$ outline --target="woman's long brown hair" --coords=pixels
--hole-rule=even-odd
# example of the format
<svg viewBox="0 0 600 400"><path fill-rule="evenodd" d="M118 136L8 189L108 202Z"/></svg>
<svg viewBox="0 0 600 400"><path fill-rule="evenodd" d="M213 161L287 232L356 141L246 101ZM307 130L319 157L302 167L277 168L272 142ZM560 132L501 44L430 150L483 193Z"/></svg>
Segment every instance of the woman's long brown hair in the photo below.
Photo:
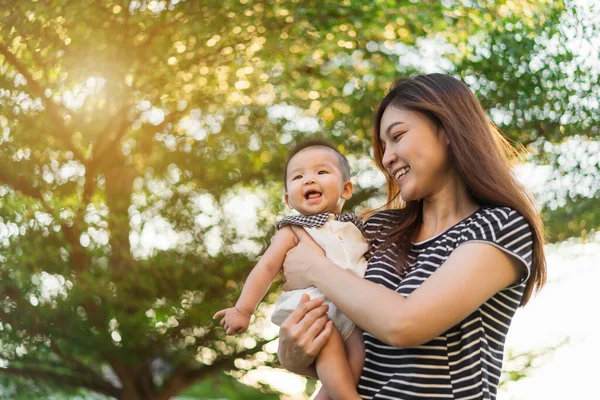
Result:
<svg viewBox="0 0 600 400"><path fill-rule="evenodd" d="M482 107L475 96L466 85L453 77L441 74L430 74L398 79L375 110L372 142L375 162L387 179L387 202L382 209L398 209L398 223L393 229L384 233L387 243L397 243L400 248L399 273L403 273L406 267L412 242L422 224L422 202L417 200L403 204L398 185L382 163L383 149L380 137L380 128L382 115L388 106L404 110L421 113L443 128L449 140L450 159L457 173L466 185L468 193L478 205L509 207L520 213L531 228L533 243L531 272L520 305L526 305L534 290L539 291L546 281L546 263L544 253L544 234L542 220L533 198L511 173L510 160L519 155L495 125L488 120Z"/></svg>

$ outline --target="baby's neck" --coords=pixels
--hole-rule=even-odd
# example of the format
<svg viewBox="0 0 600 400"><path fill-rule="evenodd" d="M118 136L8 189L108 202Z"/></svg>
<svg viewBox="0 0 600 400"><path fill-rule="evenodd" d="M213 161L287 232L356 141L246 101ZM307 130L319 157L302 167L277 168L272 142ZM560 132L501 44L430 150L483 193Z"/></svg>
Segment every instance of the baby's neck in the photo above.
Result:
<svg viewBox="0 0 600 400"><path fill-rule="evenodd" d="M312 216L324 214L332 214L337 215L341 214L341 210L340 212L336 212L339 210L335 210L331 211L326 210L318 213L306 214L300 213L301 215L306 216ZM297 209L296 211L298 211Z"/></svg>

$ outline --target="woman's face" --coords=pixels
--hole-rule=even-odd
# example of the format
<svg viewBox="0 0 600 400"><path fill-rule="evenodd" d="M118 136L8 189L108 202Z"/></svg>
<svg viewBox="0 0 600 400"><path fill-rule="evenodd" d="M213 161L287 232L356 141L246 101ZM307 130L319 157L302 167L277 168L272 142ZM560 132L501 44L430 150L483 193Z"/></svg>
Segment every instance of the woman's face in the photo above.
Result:
<svg viewBox="0 0 600 400"><path fill-rule="evenodd" d="M423 199L434 195L440 191L450 178L451 170L449 162L448 141L444 130L423 114L388 106L382 116L379 135L383 150L382 162L393 180L398 184L402 199L408 201Z"/></svg>

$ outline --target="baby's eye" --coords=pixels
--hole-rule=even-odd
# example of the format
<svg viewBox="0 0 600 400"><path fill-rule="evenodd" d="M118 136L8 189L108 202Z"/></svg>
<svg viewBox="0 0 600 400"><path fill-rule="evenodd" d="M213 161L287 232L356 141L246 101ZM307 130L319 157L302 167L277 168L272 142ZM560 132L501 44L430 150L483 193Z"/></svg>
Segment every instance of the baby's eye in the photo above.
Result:
<svg viewBox="0 0 600 400"><path fill-rule="evenodd" d="M301 179L302 177L302 175L297 175L293 177L292 180L294 180Z"/></svg>
<svg viewBox="0 0 600 400"><path fill-rule="evenodd" d="M329 172L325 170L321 170L317 173L320 174L328 174Z"/></svg>

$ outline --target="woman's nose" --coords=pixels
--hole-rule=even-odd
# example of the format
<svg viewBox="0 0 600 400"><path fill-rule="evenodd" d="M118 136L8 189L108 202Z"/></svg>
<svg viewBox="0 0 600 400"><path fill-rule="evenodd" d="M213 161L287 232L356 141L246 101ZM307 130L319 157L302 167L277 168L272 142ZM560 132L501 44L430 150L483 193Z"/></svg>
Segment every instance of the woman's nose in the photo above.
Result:
<svg viewBox="0 0 600 400"><path fill-rule="evenodd" d="M389 150L390 149L386 149L383 151L382 162L383 166L387 168L390 168L392 164L395 160L396 158L394 152Z"/></svg>

